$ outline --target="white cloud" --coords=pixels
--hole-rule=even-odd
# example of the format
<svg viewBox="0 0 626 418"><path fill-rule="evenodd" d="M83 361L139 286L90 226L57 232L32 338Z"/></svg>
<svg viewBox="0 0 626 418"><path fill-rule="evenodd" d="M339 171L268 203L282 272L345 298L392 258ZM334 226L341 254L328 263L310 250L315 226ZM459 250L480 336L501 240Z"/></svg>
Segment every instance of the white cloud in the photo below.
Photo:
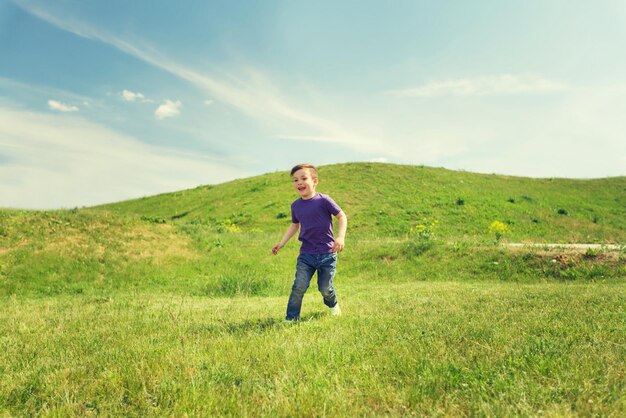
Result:
<svg viewBox="0 0 626 418"><path fill-rule="evenodd" d="M165 100L165 102L163 103L156 109L155 114L156 118L160 120L165 118L172 117L176 116L180 114L180 108L182 107L182 103L179 101L174 102L170 100Z"/></svg>
<svg viewBox="0 0 626 418"><path fill-rule="evenodd" d="M149 102L149 100L141 93L137 93L124 89L120 94L125 101L132 102L138 100L142 102Z"/></svg>
<svg viewBox="0 0 626 418"><path fill-rule="evenodd" d="M50 99L52 100L48 100L48 105L50 109L62 112L75 112L80 111L78 107L65 104L55 100Z"/></svg>
<svg viewBox="0 0 626 418"><path fill-rule="evenodd" d="M81 95L65 90L60 89L45 85L41 85L31 82L27 83L7 78L0 76L0 89L5 99L12 97L18 98L21 101L32 101L38 103L42 101L48 104L49 109L68 113L80 111L84 108L88 108L92 109L97 108L101 109L103 107L102 102L92 97ZM58 99L48 99L55 96ZM72 103L75 105L70 105L66 103Z"/></svg>
<svg viewBox="0 0 626 418"><path fill-rule="evenodd" d="M439 81L428 83L419 87L396 90L389 92L393 95L400 97L434 97L451 95L456 96L495 95L514 94L537 93L547 93L565 90L566 86L561 83L549 80L537 75L519 75L506 74L500 75L482 77Z"/></svg>
<svg viewBox="0 0 626 418"><path fill-rule="evenodd" d="M0 146L4 159L0 166L0 207L13 207L43 209L91 205L194 187L200 184L217 183L252 174L227 163L224 159L196 152L188 153L142 143L131 137L73 115L55 115L17 110L0 104Z"/></svg>
<svg viewBox="0 0 626 418"><path fill-rule="evenodd" d="M212 105L214 102L214 100L213 100L208 99L204 101L204 104L208 106Z"/></svg>

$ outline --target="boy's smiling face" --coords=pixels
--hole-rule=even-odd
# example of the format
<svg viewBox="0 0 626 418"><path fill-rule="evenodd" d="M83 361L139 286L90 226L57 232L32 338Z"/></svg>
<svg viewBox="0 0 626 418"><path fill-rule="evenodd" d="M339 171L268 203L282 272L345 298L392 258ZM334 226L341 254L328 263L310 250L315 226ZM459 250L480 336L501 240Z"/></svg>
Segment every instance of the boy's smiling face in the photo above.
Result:
<svg viewBox="0 0 626 418"><path fill-rule="evenodd" d="M310 169L304 168L297 171L293 174L294 187L297 192L302 198L306 200L311 198L315 196L316 192L315 190L318 183L318 178L312 173Z"/></svg>

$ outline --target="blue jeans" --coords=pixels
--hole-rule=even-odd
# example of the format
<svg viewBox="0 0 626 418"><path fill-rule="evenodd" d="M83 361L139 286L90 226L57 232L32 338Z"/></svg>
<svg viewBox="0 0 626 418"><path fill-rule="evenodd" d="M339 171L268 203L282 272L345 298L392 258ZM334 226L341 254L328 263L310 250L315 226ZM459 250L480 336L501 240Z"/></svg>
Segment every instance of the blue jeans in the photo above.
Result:
<svg viewBox="0 0 626 418"><path fill-rule="evenodd" d="M295 320L299 319L304 295L309 286L312 277L317 270L318 276L318 289L321 293L323 297L325 305L331 308L337 304L337 298L333 284L333 280L336 269L337 255L333 253L327 254L300 254L297 260L297 264L294 282L292 288L287 307L286 320Z"/></svg>

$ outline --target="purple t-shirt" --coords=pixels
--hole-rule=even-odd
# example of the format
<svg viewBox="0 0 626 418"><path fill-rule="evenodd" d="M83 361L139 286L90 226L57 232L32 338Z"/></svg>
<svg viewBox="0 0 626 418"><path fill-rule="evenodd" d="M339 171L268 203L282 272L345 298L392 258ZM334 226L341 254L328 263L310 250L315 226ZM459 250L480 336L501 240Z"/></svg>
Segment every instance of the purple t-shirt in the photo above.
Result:
<svg viewBox="0 0 626 418"><path fill-rule="evenodd" d="M324 254L331 253L334 241L334 237L332 227L332 216L341 212L341 208L328 196L318 192L313 198L306 200L301 198L293 202L291 206L292 222L300 224L300 230L299 239L302 243L300 253L317 254Z"/></svg>

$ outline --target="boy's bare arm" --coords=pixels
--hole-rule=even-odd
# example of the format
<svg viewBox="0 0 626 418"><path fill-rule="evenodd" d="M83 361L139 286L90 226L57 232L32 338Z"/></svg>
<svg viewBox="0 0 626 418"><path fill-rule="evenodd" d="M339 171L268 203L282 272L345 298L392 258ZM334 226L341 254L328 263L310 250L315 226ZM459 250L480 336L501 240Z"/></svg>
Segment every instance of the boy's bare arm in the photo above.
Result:
<svg viewBox="0 0 626 418"><path fill-rule="evenodd" d="M272 249L272 252L275 256L278 252L289 240L299 229L300 225L299 223L292 223L287 230L280 242L275 245Z"/></svg>
<svg viewBox="0 0 626 418"><path fill-rule="evenodd" d="M347 228L347 217L343 211L340 211L336 216L338 223L338 233L332 248L332 252L336 253L340 252L344 249L345 243L345 239Z"/></svg>

